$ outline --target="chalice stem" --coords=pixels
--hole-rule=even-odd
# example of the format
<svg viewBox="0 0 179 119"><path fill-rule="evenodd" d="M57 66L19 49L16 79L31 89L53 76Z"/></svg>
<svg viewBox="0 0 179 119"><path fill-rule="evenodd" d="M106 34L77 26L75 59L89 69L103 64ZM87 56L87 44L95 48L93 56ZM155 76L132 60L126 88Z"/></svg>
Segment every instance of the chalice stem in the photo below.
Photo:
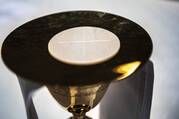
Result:
<svg viewBox="0 0 179 119"><path fill-rule="evenodd" d="M74 114L73 117L69 118L70 119L93 119L89 117L84 114L85 115L78 115Z"/></svg>

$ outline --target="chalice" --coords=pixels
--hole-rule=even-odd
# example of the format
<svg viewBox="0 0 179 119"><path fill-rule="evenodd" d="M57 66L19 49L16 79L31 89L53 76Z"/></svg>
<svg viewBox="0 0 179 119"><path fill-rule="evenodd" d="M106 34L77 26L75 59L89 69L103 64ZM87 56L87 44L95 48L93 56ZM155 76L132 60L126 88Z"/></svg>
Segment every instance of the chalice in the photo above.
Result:
<svg viewBox="0 0 179 119"><path fill-rule="evenodd" d="M151 39L147 32L142 27L128 19L124 18L120 16L104 12L96 11L69 11L49 15L35 19L24 24L16 29L11 33L8 36L3 43L2 48L2 58L7 67L16 74L24 78L23 79L46 85L49 91L59 104L74 115L70 119L90 119L90 117L86 116L86 113L97 105L104 95L111 82L115 81L119 81L129 76L142 67L149 58L152 51L152 44Z"/></svg>

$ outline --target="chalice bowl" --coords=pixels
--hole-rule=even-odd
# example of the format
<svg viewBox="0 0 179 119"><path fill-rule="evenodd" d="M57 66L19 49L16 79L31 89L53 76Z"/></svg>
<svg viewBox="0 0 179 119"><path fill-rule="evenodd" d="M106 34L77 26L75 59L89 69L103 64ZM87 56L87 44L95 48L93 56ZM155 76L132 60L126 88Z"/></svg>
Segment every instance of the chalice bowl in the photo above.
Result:
<svg viewBox="0 0 179 119"><path fill-rule="evenodd" d="M3 43L2 48L2 58L7 67L25 80L29 80L41 84L46 85L49 91L59 104L74 115L70 119L90 119L90 117L86 116L86 113L97 105L104 95L111 82L115 81L119 81L129 76L142 67L149 58L152 51L152 44L151 39L147 32L139 25L127 19L120 16L98 11L68 11L70 12L65 12L48 15L28 22L19 27L9 34Z"/></svg>
<svg viewBox="0 0 179 119"><path fill-rule="evenodd" d="M102 84L98 84L83 86L47 86L49 90L52 95L59 103L61 105L67 109L67 110L73 114L73 117L69 118L72 119L91 119L91 118L86 116L86 112L87 112L97 105L103 96L108 87L108 83L100 83Z"/></svg>

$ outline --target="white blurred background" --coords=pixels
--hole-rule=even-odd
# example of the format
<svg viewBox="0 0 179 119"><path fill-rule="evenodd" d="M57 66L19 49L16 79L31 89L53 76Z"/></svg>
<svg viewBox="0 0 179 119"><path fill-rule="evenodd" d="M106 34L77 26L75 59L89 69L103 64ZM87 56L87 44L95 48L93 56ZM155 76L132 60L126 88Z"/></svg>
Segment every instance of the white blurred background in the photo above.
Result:
<svg viewBox="0 0 179 119"><path fill-rule="evenodd" d="M16 28L26 22L38 17L53 13L72 10L95 10L108 12L122 16L127 18L139 24L147 30L153 41L154 46L153 53L151 59L154 63L155 76L153 97L151 113L151 119L179 119L179 92L178 94L179 86L179 72L178 74L179 61L179 2L175 1L146 0L87 0L86 0L0 0L0 45L8 34ZM6 68L1 59L0 60L0 119L26 119L25 109L21 92L16 76ZM41 88L34 96L34 100L39 118L40 119L64 119L69 118L70 114L63 110L49 94L46 88ZM99 106L92 111L87 114L96 119L98 119L99 113Z"/></svg>

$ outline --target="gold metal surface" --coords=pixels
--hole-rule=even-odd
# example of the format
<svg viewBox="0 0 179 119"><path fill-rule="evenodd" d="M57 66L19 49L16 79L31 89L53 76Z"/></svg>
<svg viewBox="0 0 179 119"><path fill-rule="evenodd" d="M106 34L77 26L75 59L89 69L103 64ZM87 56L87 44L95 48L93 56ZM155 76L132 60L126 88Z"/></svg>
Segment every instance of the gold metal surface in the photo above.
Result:
<svg viewBox="0 0 179 119"><path fill-rule="evenodd" d="M136 69L140 66L141 62L139 61L136 61L132 62L120 65L113 69L114 72L121 74L118 78L117 76L117 80L121 80L127 77L132 74L132 73L136 71Z"/></svg>
<svg viewBox="0 0 179 119"><path fill-rule="evenodd" d="M97 105L105 93L109 84L109 82L101 83L92 85L80 86L62 86L58 85L52 86L47 86L47 87L52 95L56 100L56 101L64 107L70 112L74 114L72 115L85 115L85 113Z"/></svg>

